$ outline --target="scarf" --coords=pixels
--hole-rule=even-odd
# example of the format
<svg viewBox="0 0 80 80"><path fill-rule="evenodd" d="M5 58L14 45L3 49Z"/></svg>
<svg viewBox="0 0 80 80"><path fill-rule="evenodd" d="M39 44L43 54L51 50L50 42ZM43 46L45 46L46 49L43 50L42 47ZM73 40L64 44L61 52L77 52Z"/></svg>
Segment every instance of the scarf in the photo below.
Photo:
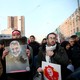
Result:
<svg viewBox="0 0 80 80"><path fill-rule="evenodd" d="M53 46L47 46L46 44L46 56L45 57L47 62L51 62L50 57L51 56L55 53L52 51L56 49L56 44Z"/></svg>
<svg viewBox="0 0 80 80"><path fill-rule="evenodd" d="M52 51L56 49L57 44L56 44L52 46L50 46L46 45L46 50L51 50Z"/></svg>

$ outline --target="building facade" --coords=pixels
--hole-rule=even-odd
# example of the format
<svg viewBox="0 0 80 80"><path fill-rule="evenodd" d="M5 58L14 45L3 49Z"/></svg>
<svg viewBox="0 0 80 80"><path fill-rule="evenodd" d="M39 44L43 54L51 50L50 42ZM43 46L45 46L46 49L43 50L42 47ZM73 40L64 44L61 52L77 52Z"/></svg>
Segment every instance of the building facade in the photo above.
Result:
<svg viewBox="0 0 80 80"><path fill-rule="evenodd" d="M76 9L74 13L68 18L67 17L66 21L63 22L58 28L59 30L58 31L66 38L71 36L72 35L78 33L76 32L80 32L80 9Z"/></svg>
<svg viewBox="0 0 80 80"><path fill-rule="evenodd" d="M12 28L10 29L15 30L16 29L21 31L22 36L26 35L25 34L25 17L23 16L8 16L8 26L7 24L8 28Z"/></svg>

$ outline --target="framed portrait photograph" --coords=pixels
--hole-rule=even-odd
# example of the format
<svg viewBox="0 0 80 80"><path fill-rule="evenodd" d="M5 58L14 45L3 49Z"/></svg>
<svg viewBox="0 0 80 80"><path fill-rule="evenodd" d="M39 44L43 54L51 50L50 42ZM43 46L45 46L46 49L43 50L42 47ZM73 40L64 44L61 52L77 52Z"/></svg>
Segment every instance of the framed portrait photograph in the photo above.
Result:
<svg viewBox="0 0 80 80"><path fill-rule="evenodd" d="M11 73L22 72L29 71L30 70L28 57L26 53L27 45L27 41L26 37L22 37L24 38L14 39L6 39L5 42L5 50L6 48L9 52L7 56L6 57L6 73Z"/></svg>
<svg viewBox="0 0 80 80"><path fill-rule="evenodd" d="M44 80L62 80L61 77L61 65L47 62L43 61L42 62L42 68L43 70Z"/></svg>

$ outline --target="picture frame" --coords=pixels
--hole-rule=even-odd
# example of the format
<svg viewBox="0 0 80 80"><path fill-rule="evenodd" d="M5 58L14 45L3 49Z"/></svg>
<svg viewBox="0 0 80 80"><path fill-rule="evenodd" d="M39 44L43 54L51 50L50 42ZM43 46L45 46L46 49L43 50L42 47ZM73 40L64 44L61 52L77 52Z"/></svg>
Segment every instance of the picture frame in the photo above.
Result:
<svg viewBox="0 0 80 80"><path fill-rule="evenodd" d="M13 73L22 72L29 71L30 70L28 57L26 53L27 45L27 38L25 37L21 37L23 38L15 39L5 39L4 44L5 42L5 49L9 51L9 52L6 57L6 73Z"/></svg>
<svg viewBox="0 0 80 80"><path fill-rule="evenodd" d="M61 65L47 62L43 61L42 62L42 66L43 72L44 80L61 80Z"/></svg>

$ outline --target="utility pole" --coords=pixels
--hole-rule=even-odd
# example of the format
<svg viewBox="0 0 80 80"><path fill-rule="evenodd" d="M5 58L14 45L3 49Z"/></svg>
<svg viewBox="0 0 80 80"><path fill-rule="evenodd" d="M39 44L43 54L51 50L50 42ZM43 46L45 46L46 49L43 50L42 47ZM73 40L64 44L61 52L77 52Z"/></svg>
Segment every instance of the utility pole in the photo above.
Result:
<svg viewBox="0 0 80 80"><path fill-rule="evenodd" d="M79 9L79 0L77 0L78 6Z"/></svg>
<svg viewBox="0 0 80 80"><path fill-rule="evenodd" d="M80 15L80 9L79 0L77 0L78 9L79 17Z"/></svg>

